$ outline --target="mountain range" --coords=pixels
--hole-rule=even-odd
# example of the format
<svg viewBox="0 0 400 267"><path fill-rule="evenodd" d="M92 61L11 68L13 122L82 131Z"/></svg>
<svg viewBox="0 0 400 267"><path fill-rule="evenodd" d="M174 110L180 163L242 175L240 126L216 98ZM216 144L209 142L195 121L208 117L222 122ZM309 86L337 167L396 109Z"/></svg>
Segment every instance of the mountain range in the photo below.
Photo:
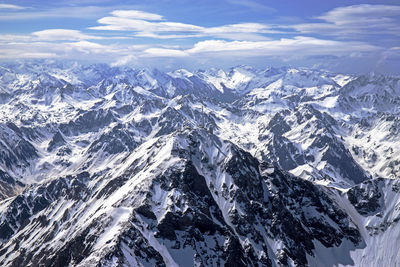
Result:
<svg viewBox="0 0 400 267"><path fill-rule="evenodd" d="M237 66L227 70L213 68L194 71L181 69L169 72L152 69L137 69L100 64L84 65L74 62L45 60L2 63L0 67L0 224L0 265L5 266L382 266L396 266L400 264L400 180L400 78L374 73L362 75L339 74L323 70L285 67L258 69L248 66Z"/></svg>

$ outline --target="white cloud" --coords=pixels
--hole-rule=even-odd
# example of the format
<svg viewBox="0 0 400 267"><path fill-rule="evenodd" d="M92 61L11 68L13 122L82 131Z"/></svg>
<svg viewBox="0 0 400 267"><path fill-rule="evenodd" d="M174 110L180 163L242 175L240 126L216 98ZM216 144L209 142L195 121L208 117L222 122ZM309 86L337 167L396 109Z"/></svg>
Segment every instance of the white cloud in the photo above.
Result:
<svg viewBox="0 0 400 267"><path fill-rule="evenodd" d="M185 57L189 55L189 54L182 50L175 49L157 48L149 48L143 51L145 53L141 56L148 57Z"/></svg>
<svg viewBox="0 0 400 267"><path fill-rule="evenodd" d="M98 39L104 39L103 37L95 36L84 34L81 32L77 30L63 29L49 29L45 30L34 32L31 34L39 40L55 41L64 40L79 40Z"/></svg>
<svg viewBox="0 0 400 267"><path fill-rule="evenodd" d="M293 28L299 32L305 34L312 33L335 36L341 38L355 38L364 35L368 36L378 34L400 35L400 19L400 6L384 5L365 5L356 5L336 8L316 18L321 20L324 22L298 24L296 25L286 26L289 28Z"/></svg>
<svg viewBox="0 0 400 267"><path fill-rule="evenodd" d="M263 34L272 34L281 33L281 32L273 29L269 26L264 24L258 23L241 23L237 24L233 24L216 27L205 28L203 31L203 35L232 40L245 40L252 41L269 40L270 38L264 36Z"/></svg>
<svg viewBox="0 0 400 267"><path fill-rule="evenodd" d="M25 9L24 7L12 4L0 4L0 9L7 9L16 10L20 10Z"/></svg>
<svg viewBox="0 0 400 267"><path fill-rule="evenodd" d="M7 34L0 34L0 44L4 44L23 43L30 44L41 42L50 42L73 41L98 40L102 40L106 39L113 40L132 39L125 36L98 36L86 34L81 32L82 31L67 29L47 29L40 31L34 32L30 34L25 35Z"/></svg>
<svg viewBox="0 0 400 267"><path fill-rule="evenodd" d="M105 15L109 11L109 7L87 6L79 6L75 7L69 7L46 9L41 9L39 10L31 8L27 8L22 10L16 10L13 12L9 12L0 14L0 21L26 20L38 19L49 18L97 18L100 16Z"/></svg>
<svg viewBox="0 0 400 267"><path fill-rule="evenodd" d="M51 48L49 44L37 43L0 43L0 59L8 59L8 60L28 58L42 58L57 57L56 47L54 44Z"/></svg>
<svg viewBox="0 0 400 267"><path fill-rule="evenodd" d="M53 58L57 56L58 55L54 53L50 53L42 52L43 53L37 52L25 52L19 55L21 56L19 57L23 58L27 58L31 59L33 58L37 59L46 58Z"/></svg>
<svg viewBox="0 0 400 267"><path fill-rule="evenodd" d="M94 52L96 53L101 52L101 50L105 51L105 52L110 50L110 46L102 45L97 43L85 41L78 41L80 42L65 43L72 47L76 47L77 49L86 53L90 52Z"/></svg>
<svg viewBox="0 0 400 267"><path fill-rule="evenodd" d="M82 60L84 59L94 61L109 61L118 57L125 55L135 50L116 45L104 45L92 42L84 41L77 41L79 42L56 43L52 42L14 43L0 43L0 59L7 59L12 60L22 58L47 58L51 57L63 59L69 59Z"/></svg>
<svg viewBox="0 0 400 267"><path fill-rule="evenodd" d="M140 57L185 57L189 59L192 57L208 57L216 59L218 58L233 57L237 56L242 59L248 57L273 57L277 56L288 59L298 58L305 58L311 56L323 56L327 55L336 56L344 56L353 57L356 53L364 55L370 53L382 52L382 48L361 42L354 42L326 40L308 37L298 36L293 38L284 38L279 40L257 41L236 41L214 40L207 40L198 42L188 49L174 48L147 48L137 56Z"/></svg>
<svg viewBox="0 0 400 267"><path fill-rule="evenodd" d="M27 42L32 41L32 36L30 35L24 35L6 34L0 34L0 43L5 42Z"/></svg>
<svg viewBox="0 0 400 267"><path fill-rule="evenodd" d="M115 61L110 64L113 67L123 66L131 63L136 61L137 58L133 55L127 55L129 56L124 56L119 58Z"/></svg>
<svg viewBox="0 0 400 267"><path fill-rule="evenodd" d="M125 31L130 31L142 33L162 33L193 32L197 33L205 29L202 27L188 24L172 22L152 22L144 20L138 19L133 19L117 17L104 17L100 19L97 22L106 26L98 26L92 27L89 29L100 30ZM181 36L184 37L184 35Z"/></svg>
<svg viewBox="0 0 400 267"><path fill-rule="evenodd" d="M265 12L272 13L276 11L275 9L268 6L252 0L227 0L228 3L238 5L255 10L261 11L265 13Z"/></svg>
<svg viewBox="0 0 400 267"><path fill-rule="evenodd" d="M213 27L207 28L205 29L205 33L209 34L222 33L227 33L231 32L240 33L247 33L251 32L252 33L256 32L263 33L267 33L276 32L272 30L267 25L258 23L240 23L238 24L234 24L226 25L218 27Z"/></svg>
<svg viewBox="0 0 400 267"><path fill-rule="evenodd" d="M116 10L110 13L113 14L111 15L118 17L132 19L152 20L162 20L163 18L162 16L157 14L145 12L137 10Z"/></svg>
<svg viewBox="0 0 400 267"><path fill-rule="evenodd" d="M151 32L138 32L133 36L138 37L150 38L159 39L178 39L194 37L202 37L197 33L189 34L185 34L184 36L180 34L159 34Z"/></svg>
<svg viewBox="0 0 400 267"><path fill-rule="evenodd" d="M211 37L228 39L233 40L268 40L263 34L272 33L279 33L279 31L273 29L267 25L259 23L242 23L225 25L214 27L204 27L180 22L162 21L163 17L159 15L135 10L118 10L110 13L114 16L103 17L97 21L101 26L89 27L93 30L114 31L131 31L134 36L139 37L143 37L159 39L169 39Z"/></svg>
<svg viewBox="0 0 400 267"><path fill-rule="evenodd" d="M352 23L356 22L361 23L359 19L362 18L370 18L379 20L385 17L396 16L400 15L400 6L386 5L375 5L364 4L360 5L356 5L336 8L318 17L318 18L337 24L345 24Z"/></svg>
<svg viewBox="0 0 400 267"><path fill-rule="evenodd" d="M370 52L380 50L380 48L366 43L358 42L345 42L329 40L325 40L309 37L298 36L293 38L284 38L279 40L261 41L237 41L209 40L199 42L195 44L193 48L185 50L190 54L212 53L229 54L236 52L249 56L272 56L291 55L300 56L323 55L341 55L350 54L354 52Z"/></svg>
<svg viewBox="0 0 400 267"><path fill-rule="evenodd" d="M20 58L24 51L29 51L33 53L51 53L56 54L60 57L73 58L80 58L80 55L98 57L102 55L104 59L113 58L114 63L117 59L126 60L131 60L130 55L134 55L137 58L156 58L167 57L176 58L207 57L216 59L220 58L236 56L240 59L248 57L272 57L277 56L289 58L294 57L298 58L312 56L324 55L345 56L364 55L364 54L381 52L384 49L362 42L357 42L326 40L309 37L299 36L292 38L285 38L277 40L257 41L240 41L208 40L197 42L191 47L187 48L156 45L101 44L79 39L79 34L73 35L69 38L64 38L75 42L54 42L52 38L59 40L58 35L46 34L38 36L43 40L31 42L32 39L25 39L20 35L18 40L10 41L14 37L10 36L0 36L0 47L4 50L2 58Z"/></svg>
<svg viewBox="0 0 400 267"><path fill-rule="evenodd" d="M323 40L307 37L297 37L285 39L264 41L239 41L209 40L198 42L190 48L175 47L146 44L139 45L119 44L102 44L87 41L59 42L44 41L40 42L14 42L0 41L0 60L10 60L32 58L52 58L66 60L84 60L92 62L107 62L115 66L131 65L137 67L162 67L171 66L171 68L186 66L192 68L203 68L211 66L220 67L226 67L240 63L262 66L274 64L293 64L300 63L300 66L311 66L317 63L322 63L332 70L357 72L358 70L367 71L374 69L375 63L381 69L393 70L393 58L399 58L399 48L385 49L360 42L337 41ZM379 58L383 59L378 62Z"/></svg>

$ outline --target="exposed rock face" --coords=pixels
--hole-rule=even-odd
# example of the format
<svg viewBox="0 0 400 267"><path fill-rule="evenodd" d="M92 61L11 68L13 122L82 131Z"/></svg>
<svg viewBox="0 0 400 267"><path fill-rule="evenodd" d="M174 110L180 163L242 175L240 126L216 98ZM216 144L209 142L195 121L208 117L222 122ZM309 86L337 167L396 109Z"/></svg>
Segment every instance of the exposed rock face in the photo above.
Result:
<svg viewBox="0 0 400 267"><path fill-rule="evenodd" d="M20 182L21 181L16 180L7 173L1 170L0 171L0 198L3 199L13 196L14 196L21 192L25 186L26 185Z"/></svg>

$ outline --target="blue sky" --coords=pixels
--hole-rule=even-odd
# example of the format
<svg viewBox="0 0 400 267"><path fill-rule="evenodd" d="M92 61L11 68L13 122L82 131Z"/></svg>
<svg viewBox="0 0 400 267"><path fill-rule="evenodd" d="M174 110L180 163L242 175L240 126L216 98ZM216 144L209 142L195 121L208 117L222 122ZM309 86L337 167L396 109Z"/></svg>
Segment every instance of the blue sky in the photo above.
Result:
<svg viewBox="0 0 400 267"><path fill-rule="evenodd" d="M7 61L19 59L52 58L63 60L79 60L91 62L105 62L114 65L127 65L135 67L156 67L161 69L223 67L247 64L262 68L268 66L300 66L329 69L333 71L358 73L372 71L399 75L400 69L400 1L314 1L272 0L268 1L246 0L195 1L183 0L172 1L168 0L117 1L99 0L71 0L69 1L0 1L0 60Z"/></svg>

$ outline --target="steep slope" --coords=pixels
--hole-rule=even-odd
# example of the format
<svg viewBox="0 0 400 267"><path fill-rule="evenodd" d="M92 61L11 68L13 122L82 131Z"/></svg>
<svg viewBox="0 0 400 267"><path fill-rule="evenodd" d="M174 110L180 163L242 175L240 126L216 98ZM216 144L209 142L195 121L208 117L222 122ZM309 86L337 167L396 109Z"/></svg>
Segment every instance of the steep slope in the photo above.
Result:
<svg viewBox="0 0 400 267"><path fill-rule="evenodd" d="M343 128L343 133L346 142L353 156L365 170L367 170L376 177L398 178L400 173L399 164L399 157L400 153L399 146L400 142L398 129L399 125L400 112L399 108L400 100L399 96L400 92L400 79L395 77L373 74L363 75L352 81L342 88L339 93L336 107L331 112L342 118Z"/></svg>
<svg viewBox="0 0 400 267"><path fill-rule="evenodd" d="M353 245L344 243L340 247L326 248L317 243L314 257L309 257L308 261L311 266L336 266L338 262L347 266L396 266L400 261L400 257L398 252L400 209L400 180L378 178L380 179L369 180L353 187L346 192L342 192L333 190L331 195L350 217L360 231L364 243L358 248L348 249Z"/></svg>
<svg viewBox="0 0 400 267"><path fill-rule="evenodd" d="M221 140L200 130L179 132L150 140L142 145L120 164L121 168L92 175L85 173L75 176L61 177L37 187L31 187L19 196L2 204L2 232L1 261L4 266L12 263L56 266L61 263L85 266L101 263L105 265L112 264L186 266L202 265L275 266L292 262L296 265L307 264L307 255L314 256L314 245L312 241L317 240L327 247L337 247L345 240L357 246L362 240L359 233L345 213L319 188L310 183L260 164L249 154L229 142ZM15 209L20 211L16 217Z"/></svg>
<svg viewBox="0 0 400 267"><path fill-rule="evenodd" d="M257 148L262 158L276 163L280 167L306 179L311 179L325 181L326 183L346 188L350 184L357 184L369 178L369 177L353 158L349 151L346 147L342 136L338 136L335 130L338 126L333 118L326 114L318 112L316 109L309 105L300 105L292 111L285 110L277 113L274 116L266 126L260 129L260 144Z"/></svg>
<svg viewBox="0 0 400 267"><path fill-rule="evenodd" d="M5 199L14 196L18 194L24 189L25 185L26 184L21 183L20 181L16 180L7 173L5 172L0 169L0 199Z"/></svg>

